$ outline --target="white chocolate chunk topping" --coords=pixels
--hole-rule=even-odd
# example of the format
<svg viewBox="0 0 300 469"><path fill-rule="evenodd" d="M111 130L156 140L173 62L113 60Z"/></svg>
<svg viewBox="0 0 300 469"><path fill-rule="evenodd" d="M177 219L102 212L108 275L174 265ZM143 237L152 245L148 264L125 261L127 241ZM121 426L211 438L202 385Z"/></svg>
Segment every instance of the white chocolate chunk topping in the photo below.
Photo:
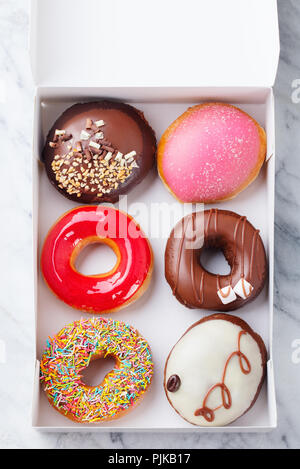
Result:
<svg viewBox="0 0 300 469"><path fill-rule="evenodd" d="M55 135L57 136L61 136L66 134L66 130L62 130L56 129L55 131Z"/></svg>
<svg viewBox="0 0 300 469"><path fill-rule="evenodd" d="M87 131L83 130L82 130L80 135L80 139L83 140L88 140L91 136Z"/></svg>
<svg viewBox="0 0 300 469"><path fill-rule="evenodd" d="M123 157L123 153L122 153L118 151L116 157L114 158L118 161L121 161Z"/></svg>
<svg viewBox="0 0 300 469"><path fill-rule="evenodd" d="M234 291L231 286L227 286L217 291L218 296L222 302L224 304L228 304L236 300L236 295Z"/></svg>
<svg viewBox="0 0 300 469"><path fill-rule="evenodd" d="M135 156L136 156L136 152L134 151L132 151L124 155L125 160L127 160Z"/></svg>
<svg viewBox="0 0 300 469"><path fill-rule="evenodd" d="M99 120L95 122L95 124L97 127L101 127L105 125L105 122L103 120Z"/></svg>
<svg viewBox="0 0 300 469"><path fill-rule="evenodd" d="M112 152L108 152L105 157L104 159L107 161L111 161L109 160L111 159L113 155Z"/></svg>
<svg viewBox="0 0 300 469"><path fill-rule="evenodd" d="M89 146L94 147L92 148L100 149L100 147L101 145L96 142L92 141L90 141L89 144Z"/></svg>
<svg viewBox="0 0 300 469"><path fill-rule="evenodd" d="M234 292L239 296L244 299L244 300L250 296L253 290L253 286L243 278L241 278L235 286L234 288Z"/></svg>

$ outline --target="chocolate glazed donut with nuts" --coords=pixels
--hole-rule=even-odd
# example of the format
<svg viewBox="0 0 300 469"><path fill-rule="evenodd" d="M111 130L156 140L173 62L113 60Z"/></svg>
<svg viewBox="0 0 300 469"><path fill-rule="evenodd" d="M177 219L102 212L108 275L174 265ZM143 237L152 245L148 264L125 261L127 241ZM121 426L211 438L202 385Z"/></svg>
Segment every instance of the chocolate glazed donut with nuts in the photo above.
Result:
<svg viewBox="0 0 300 469"><path fill-rule="evenodd" d="M69 199L76 202L89 204L103 202L116 203L120 196L127 193L144 179L154 164L156 148L156 138L153 130L148 123L141 111L127 104L115 101L103 100L97 102L79 103L68 108L56 121L49 132L46 141L42 157L49 180L59 192Z"/></svg>
<svg viewBox="0 0 300 469"><path fill-rule="evenodd" d="M267 275L267 263L265 249L258 230L248 221L246 217L227 210L213 209L194 213L183 218L172 231L167 243L165 255L165 276L176 298L187 307L226 312L235 310L255 299L263 289ZM229 275L216 275L205 270L200 261L202 251L206 248L221 249L231 269Z"/></svg>

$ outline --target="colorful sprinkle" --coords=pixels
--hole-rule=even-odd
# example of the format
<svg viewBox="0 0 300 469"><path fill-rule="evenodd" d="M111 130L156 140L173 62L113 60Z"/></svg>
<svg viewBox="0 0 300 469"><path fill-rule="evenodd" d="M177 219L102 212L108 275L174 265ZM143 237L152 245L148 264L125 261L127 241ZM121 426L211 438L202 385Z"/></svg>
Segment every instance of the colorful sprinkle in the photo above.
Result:
<svg viewBox="0 0 300 469"><path fill-rule="evenodd" d="M98 318L82 319L66 326L53 338L48 338L47 346L41 361L41 379L49 400L58 411L79 422L87 423L110 419L133 406L149 386L153 373L153 364L150 348L146 340L142 338L134 328L122 322L110 319ZM116 360L116 364L113 370L106 375L101 385L94 387L87 386L82 382L80 372L88 366L92 358L99 356L113 356Z"/></svg>

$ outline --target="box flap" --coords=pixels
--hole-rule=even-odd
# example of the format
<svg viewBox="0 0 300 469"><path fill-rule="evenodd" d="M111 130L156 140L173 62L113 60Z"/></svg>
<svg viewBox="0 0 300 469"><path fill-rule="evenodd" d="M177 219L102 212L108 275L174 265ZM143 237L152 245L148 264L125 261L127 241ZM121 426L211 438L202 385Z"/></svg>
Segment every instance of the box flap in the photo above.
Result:
<svg viewBox="0 0 300 469"><path fill-rule="evenodd" d="M179 0L153 0L149 3L138 0L43 0L32 0L32 15L30 53L35 82L40 85L61 86L212 86L272 86L275 79L279 54L279 36L276 0L190 0L186 2Z"/></svg>

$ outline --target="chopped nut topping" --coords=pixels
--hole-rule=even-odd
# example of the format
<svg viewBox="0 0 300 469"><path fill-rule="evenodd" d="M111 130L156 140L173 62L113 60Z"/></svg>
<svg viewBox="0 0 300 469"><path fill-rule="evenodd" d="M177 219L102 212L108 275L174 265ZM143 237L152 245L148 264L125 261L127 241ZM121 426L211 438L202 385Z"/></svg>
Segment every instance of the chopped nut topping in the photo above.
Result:
<svg viewBox="0 0 300 469"><path fill-rule="evenodd" d="M91 129L93 124L93 121L92 120L88 118L86 121L86 129Z"/></svg>
<svg viewBox="0 0 300 469"><path fill-rule="evenodd" d="M99 128L105 125L103 119L93 123L92 119L87 119L85 124L90 133L83 129L80 135L80 140L76 143L73 149L71 145L67 145L67 153L62 155L55 155L51 165L60 189L65 189L70 196L74 194L79 197L84 193L97 194L97 197L103 197L103 195L115 190L131 176L133 169L139 167L135 159L136 152L132 151L124 155L113 146L111 142L106 139L102 131L95 131L94 125ZM60 143L70 140L73 136L64 130L56 130L53 142L49 142L50 147L54 148L58 147ZM92 138L96 139L97 141L101 140L101 144L96 142Z"/></svg>

